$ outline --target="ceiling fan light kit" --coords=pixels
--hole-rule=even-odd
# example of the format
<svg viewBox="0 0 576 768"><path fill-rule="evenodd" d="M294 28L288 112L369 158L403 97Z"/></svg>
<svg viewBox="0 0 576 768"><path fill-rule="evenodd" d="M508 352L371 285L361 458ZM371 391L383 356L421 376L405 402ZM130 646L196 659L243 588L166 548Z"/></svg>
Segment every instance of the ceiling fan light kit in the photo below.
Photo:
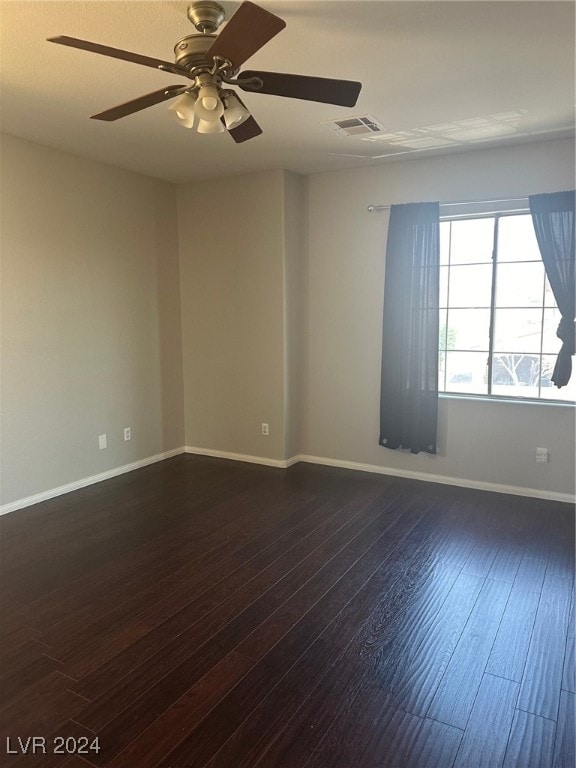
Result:
<svg viewBox="0 0 576 768"><path fill-rule="evenodd" d="M244 142L263 132L235 91L224 89L223 84L235 86L247 92L266 94L351 107L355 105L361 89L359 82L272 72L248 71L240 74L240 66L287 26L282 19L248 0L244 1L222 31L215 35L225 17L224 9L214 0L197 0L188 7L187 16L199 33L184 37L174 46L175 58L174 63L87 41L65 36L49 38L48 41L151 67L192 80L192 85L172 85L107 110L91 117L98 120L113 121L172 98L179 97L169 109L182 127L193 128L197 121L197 132L203 134L228 132L236 143Z"/></svg>

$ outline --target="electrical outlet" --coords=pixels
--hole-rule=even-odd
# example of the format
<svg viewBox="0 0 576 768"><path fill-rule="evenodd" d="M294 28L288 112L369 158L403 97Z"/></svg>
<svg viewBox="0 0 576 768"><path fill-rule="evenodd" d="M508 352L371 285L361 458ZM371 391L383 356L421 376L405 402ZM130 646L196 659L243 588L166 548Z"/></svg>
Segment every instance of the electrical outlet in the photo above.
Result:
<svg viewBox="0 0 576 768"><path fill-rule="evenodd" d="M262 423L261 428L261 434L264 436L269 436L269 424L265 423Z"/></svg>
<svg viewBox="0 0 576 768"><path fill-rule="evenodd" d="M547 448L543 447L536 447L536 463L549 463L549 453Z"/></svg>
<svg viewBox="0 0 576 768"><path fill-rule="evenodd" d="M130 427L126 427L123 431L124 435L124 441L128 441L131 440L131 429Z"/></svg>
<svg viewBox="0 0 576 768"><path fill-rule="evenodd" d="M107 436L108 435L104 434L103 435L99 435L98 439L99 443L99 448L100 450L108 448L107 447Z"/></svg>

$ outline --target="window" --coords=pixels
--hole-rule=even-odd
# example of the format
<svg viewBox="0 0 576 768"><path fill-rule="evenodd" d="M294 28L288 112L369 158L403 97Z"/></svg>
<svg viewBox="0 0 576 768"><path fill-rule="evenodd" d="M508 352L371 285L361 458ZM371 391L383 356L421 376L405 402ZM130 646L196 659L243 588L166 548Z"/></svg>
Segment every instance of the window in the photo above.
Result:
<svg viewBox="0 0 576 768"><path fill-rule="evenodd" d="M556 335L560 314L547 279L538 247L530 213L500 213L482 217L442 220L440 226L440 301L439 392L486 396L498 396L572 402L576 397L576 375L565 388L557 389L550 379L561 343Z"/></svg>

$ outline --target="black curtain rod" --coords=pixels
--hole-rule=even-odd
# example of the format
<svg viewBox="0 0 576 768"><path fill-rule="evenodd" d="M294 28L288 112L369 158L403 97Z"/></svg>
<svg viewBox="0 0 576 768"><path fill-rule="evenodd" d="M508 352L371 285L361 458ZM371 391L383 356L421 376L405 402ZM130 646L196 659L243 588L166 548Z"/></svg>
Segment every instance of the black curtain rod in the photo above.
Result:
<svg viewBox="0 0 576 768"><path fill-rule="evenodd" d="M528 197L525 196L521 197L515 197L498 199L467 201L455 201L440 203L440 207L447 206L464 206L469 205L490 204L525 201L528 202ZM392 205L369 205L367 208L368 212L379 212L390 209Z"/></svg>

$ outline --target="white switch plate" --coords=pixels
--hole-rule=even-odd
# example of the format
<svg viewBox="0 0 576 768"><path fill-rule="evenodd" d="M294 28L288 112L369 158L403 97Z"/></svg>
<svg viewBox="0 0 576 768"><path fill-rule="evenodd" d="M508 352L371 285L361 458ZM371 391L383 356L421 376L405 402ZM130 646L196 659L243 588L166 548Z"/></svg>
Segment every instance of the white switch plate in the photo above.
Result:
<svg viewBox="0 0 576 768"><path fill-rule="evenodd" d="M548 463L549 459L549 453L547 448L543 447L536 447L536 463Z"/></svg>
<svg viewBox="0 0 576 768"><path fill-rule="evenodd" d="M99 448L100 450L108 448L107 447L107 436L108 435L104 434L103 435L99 435L98 439L99 443Z"/></svg>
<svg viewBox="0 0 576 768"><path fill-rule="evenodd" d="M131 428L129 427L127 427L123 429L124 435L124 441L128 441L131 440Z"/></svg>
<svg viewBox="0 0 576 768"><path fill-rule="evenodd" d="M269 436L269 424L265 423L262 423L261 428L261 434L264 436Z"/></svg>

